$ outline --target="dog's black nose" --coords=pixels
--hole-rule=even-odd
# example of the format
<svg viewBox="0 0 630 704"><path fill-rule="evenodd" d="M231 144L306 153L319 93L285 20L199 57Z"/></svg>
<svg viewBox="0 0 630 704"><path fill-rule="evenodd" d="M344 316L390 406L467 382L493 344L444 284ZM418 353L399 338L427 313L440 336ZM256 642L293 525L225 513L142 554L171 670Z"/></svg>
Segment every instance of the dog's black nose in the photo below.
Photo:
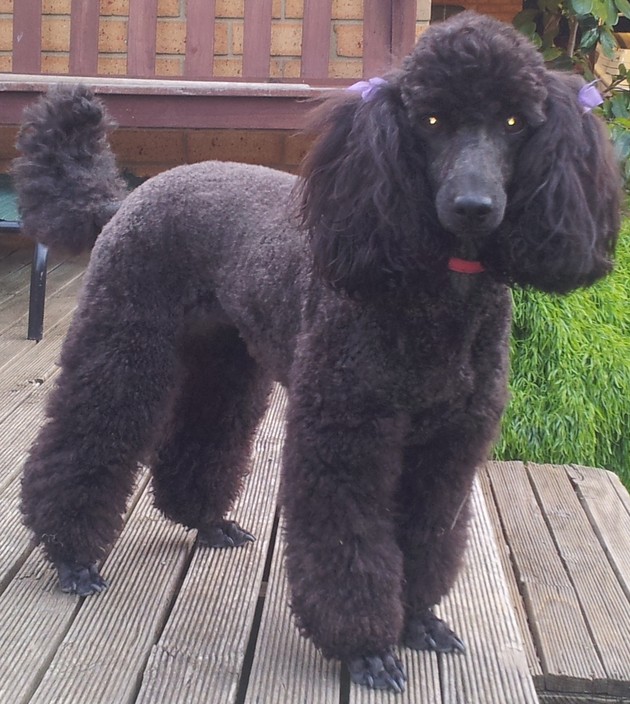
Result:
<svg viewBox="0 0 630 704"><path fill-rule="evenodd" d="M454 202L454 208L456 213L460 216L468 218L482 219L492 211L493 207L493 200L488 196L472 194L473 195L460 195L455 197Z"/></svg>

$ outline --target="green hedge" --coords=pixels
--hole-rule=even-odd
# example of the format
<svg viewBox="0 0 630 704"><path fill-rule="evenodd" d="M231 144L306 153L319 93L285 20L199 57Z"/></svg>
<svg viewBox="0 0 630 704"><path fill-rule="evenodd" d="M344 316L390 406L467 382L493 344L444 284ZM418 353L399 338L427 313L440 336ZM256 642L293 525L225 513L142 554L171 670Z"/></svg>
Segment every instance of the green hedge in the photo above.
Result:
<svg viewBox="0 0 630 704"><path fill-rule="evenodd" d="M515 459L554 463L576 463L607 468L616 471L630 489L630 220L626 220L622 229L614 273L591 288L563 297L555 297L532 291L515 290L512 346L511 399L503 421L503 430L494 455L500 459Z"/></svg>

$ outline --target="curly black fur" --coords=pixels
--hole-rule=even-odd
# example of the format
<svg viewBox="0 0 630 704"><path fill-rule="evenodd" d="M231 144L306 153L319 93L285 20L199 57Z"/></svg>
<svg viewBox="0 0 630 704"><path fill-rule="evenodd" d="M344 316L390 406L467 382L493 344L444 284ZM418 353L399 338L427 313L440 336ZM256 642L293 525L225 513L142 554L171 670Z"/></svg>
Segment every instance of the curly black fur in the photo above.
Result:
<svg viewBox="0 0 630 704"><path fill-rule="evenodd" d="M126 187L118 172L114 157L107 140L107 132L114 127L102 104L85 86L69 86L60 84L49 91L48 100L43 99L26 109L16 148L24 154L13 161L12 175L19 198L18 202L24 233L48 245L76 254L92 246L100 231L116 211L126 194Z"/></svg>
<svg viewBox="0 0 630 704"><path fill-rule="evenodd" d="M300 627L326 655L345 659L355 681L399 691L405 678L391 647L403 642L420 649L462 650L461 640L430 611L454 583L466 543L469 493L476 467L487 458L506 400L511 282L559 292L590 283L609 271L618 227L619 176L600 122L578 104L579 79L547 71L535 49L511 27L469 12L427 30L402 68L364 97L350 90L328 102L317 120L321 135L306 161L302 179L261 167L207 162L178 168L153 178L127 197L96 242L76 316L63 348L61 375L47 407L48 419L33 446L24 469L22 507L26 521L58 567L65 588L86 593L106 586L93 566L115 540L138 460L151 451L157 504L167 516L197 530L204 541L217 546L248 542L251 535L223 519L240 488L254 431L274 379L288 387L289 403L281 496L286 524L286 558L294 612ZM24 216L36 234L62 243L78 211L100 213L120 196L103 136L102 109L84 89L49 95L25 129L18 171ZM486 271L472 275L453 271L455 260L479 261ZM70 233L73 248L94 238L85 230ZM294 215L296 191L300 197L301 224ZM57 135L50 144L47 123Z"/></svg>

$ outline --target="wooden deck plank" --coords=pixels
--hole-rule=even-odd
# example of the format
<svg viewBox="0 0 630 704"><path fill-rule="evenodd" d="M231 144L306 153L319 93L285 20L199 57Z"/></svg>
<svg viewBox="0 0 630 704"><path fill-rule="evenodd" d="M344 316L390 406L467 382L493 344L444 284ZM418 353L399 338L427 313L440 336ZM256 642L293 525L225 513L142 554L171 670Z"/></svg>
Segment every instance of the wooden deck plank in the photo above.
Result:
<svg viewBox="0 0 630 704"><path fill-rule="evenodd" d="M44 419L44 403L48 388L44 385L36 385L29 396L22 402L10 416L0 423L0 491L6 489L11 482L15 480L21 470L21 465L28 449ZM0 534L0 541L4 538ZM0 500L4 500L1 494Z"/></svg>
<svg viewBox="0 0 630 704"><path fill-rule="evenodd" d="M31 265L32 254L28 248L19 247L15 248L11 247L0 247L0 303L6 308L10 302L15 293L25 286L26 281L23 269ZM3 240L0 237L0 246Z"/></svg>
<svg viewBox="0 0 630 704"><path fill-rule="evenodd" d="M43 394L37 393L35 405L24 406L20 411L27 411L17 418L19 425L5 424L0 429L0 488L0 512L3 517L0 535L0 592L2 592L10 580L31 552L33 548L31 535L23 524L19 510L20 494L20 486L19 475L29 446L37 431L43 415L42 400ZM30 422L22 432L23 419Z"/></svg>
<svg viewBox="0 0 630 704"><path fill-rule="evenodd" d="M630 507L620 501L620 497L628 495L617 476L609 472L576 466L567 468L568 474L576 490L589 517L593 529L596 533L628 599L630 599L630 554L628 542L630 534Z"/></svg>
<svg viewBox="0 0 630 704"><path fill-rule="evenodd" d="M578 695L569 695L543 694L540 699L540 704L628 704L628 699L624 698L622 699L615 697L608 697L604 695L590 695L587 701Z"/></svg>
<svg viewBox="0 0 630 704"><path fill-rule="evenodd" d="M0 701L10 701L14 704L27 704L42 677L81 605L79 598L63 594L59 591L56 574L45 562L40 552L36 551L28 559L8 587L0 596L0 639L2 656L0 660Z"/></svg>
<svg viewBox="0 0 630 704"><path fill-rule="evenodd" d="M495 704L502 701L511 704L537 704L538 697L528 668L522 641L507 588L506 579L495 543L494 532L479 483L473 485L472 500L473 517L465 566L450 594L444 600L439 611L464 640L468 651L463 655L440 655L440 663L443 703L450 704L469 701L478 704Z"/></svg>
<svg viewBox="0 0 630 704"><path fill-rule="evenodd" d="M438 655L432 653L414 651L408 648L400 648L399 656L404 665L407 676L407 682L403 694L395 694L379 690L374 690L351 684L348 703L354 704L443 704Z"/></svg>
<svg viewBox="0 0 630 704"><path fill-rule="evenodd" d="M350 685L337 664L324 661L295 629L287 605L286 580L282 570L280 543L276 545L264 603L265 581L259 594L269 522L258 534L259 543L230 555L192 548L192 538L149 509L150 492L142 492L142 504L132 504L129 523L103 571L114 581L109 593L85 600L61 594L53 571L33 545L18 513L20 466L43 418L43 403L54 380L60 339L74 305L81 265L53 258L50 271L46 337L38 344L23 339L31 249L0 247L0 286L8 295L0 300L0 350L12 350L8 359L0 352L0 700L23 704L33 701L84 703L229 702L233 704L290 703L391 704L484 704L513 704L521 694L504 626L493 632L487 621L502 620L501 609L510 609L491 585L500 557L504 568L512 568L512 594L522 595L529 621L520 625L525 632L531 623L537 650L546 665L540 704L629 704L628 681L609 681L591 637L606 641L598 610L605 609L603 624L615 621L619 604L628 603L630 497L616 476L603 471L564 467L569 479L554 489L545 485L554 478L546 473L536 494L521 463L488 463L488 482L482 482L489 521L502 526L493 556L474 546L492 540L475 518L468 567L442 612L466 641L469 653L461 657L400 652L410 678L406 694L396 696ZM255 443L255 498L271 501L267 521L273 520L276 485L269 495L264 473L277 470L284 433L282 406L273 404ZM585 621L578 595L582 586L608 593L598 582L602 571L607 584L617 582L617 604L594 596ZM574 515L588 536L583 556L564 551L564 540L578 553L583 542L573 534ZM252 528L250 505L241 502L237 509L245 527ZM263 547L254 564L233 569L233 563ZM243 654L244 643L251 647L262 612L255 650ZM601 671L587 670L593 654ZM615 655L623 659L620 637ZM237 603L236 615L225 605ZM44 383L28 384L28 380L40 378ZM488 646L488 638L504 644Z"/></svg>
<svg viewBox="0 0 630 704"><path fill-rule="evenodd" d="M1 646L0 669L0 701L11 701L15 704L27 704L49 667L82 605L82 599L61 593L55 571L47 562L39 549L33 550L31 545L30 553L9 585L0 595L0 642ZM140 481L130 504L130 510L134 507L140 494L145 490L147 483L145 479ZM4 520L18 518L17 501L8 508L11 517L3 512ZM11 489L19 488L16 481ZM63 686L64 675L60 677ZM21 530L26 534L26 527Z"/></svg>
<svg viewBox="0 0 630 704"><path fill-rule="evenodd" d="M26 339L26 320L28 315L30 290L28 282L30 275L30 256L28 266L16 273L26 282L21 284L16 280L5 298L0 301L0 369L14 356L34 346L34 342ZM45 331L52 328L68 313L74 309L77 294L86 262L85 258L62 261L53 259L48 269L45 317Z"/></svg>
<svg viewBox="0 0 630 704"><path fill-rule="evenodd" d="M591 693L595 684L606 687L606 674L593 643L573 586L565 570L528 479L523 464L519 462L495 462L488 467L496 502L500 512L504 533L511 547L516 577L523 594L534 639L545 677L545 687L548 691Z"/></svg>
<svg viewBox="0 0 630 704"><path fill-rule="evenodd" d="M251 632L275 515L282 445L281 436L284 417L285 394L277 387L255 442L254 464L244 492L232 515L258 538L255 543L238 550L215 551L202 548L196 550L191 565L165 629L151 654L137 702L147 704L155 702L181 703L202 701L205 697L217 704L233 702L236 695L246 650Z"/></svg>
<svg viewBox="0 0 630 704"><path fill-rule="evenodd" d="M33 540L27 529L23 524L21 515L19 511L20 493L20 481L15 481L3 488L0 500L0 509L3 515L2 526L2 535L0 539L0 594L3 591L33 550Z"/></svg>
<svg viewBox="0 0 630 704"><path fill-rule="evenodd" d="M528 624L526 611L522 596L513 577L511 552L508 544L503 535L498 509L494 501L490 479L488 475L488 464L479 473L479 484L484 497L486 507L494 532L498 553L505 575L511 603L514 608L514 612L521 635L530 674L532 675L535 685L541 686L543 679L543 671L536 651Z"/></svg>
<svg viewBox="0 0 630 704"><path fill-rule="evenodd" d="M414 651L408 648L399 648L398 654L405 668L407 679L405 689L400 695L380 690L374 690L352 684L350 686L348 704L443 704L443 693L440 681L440 673L439 658L435 653Z"/></svg>
<svg viewBox="0 0 630 704"><path fill-rule="evenodd" d="M181 526L165 520L153 506L152 492L147 488L127 524L118 543L103 565L102 574L111 584L109 591L85 600L31 700L31 704L49 704L56 701L127 704L134 701L140 679L151 648L163 626L187 565L195 537Z"/></svg>
<svg viewBox="0 0 630 704"><path fill-rule="evenodd" d="M288 605L289 601L288 586L284 569L281 531L279 531L277 548L274 553L259 633L246 696L244 704L284 704L288 702L302 702L310 704L326 704L339 701L340 667L337 662L325 660L309 641L300 635L293 621Z"/></svg>
<svg viewBox="0 0 630 704"><path fill-rule="evenodd" d="M2 368L0 376L0 423L9 417L30 395L35 387L46 383L55 372L57 368L57 361L64 336L70 321L70 313L54 327L47 330L47 344L43 346L33 344L24 351L22 355L16 355Z"/></svg>
<svg viewBox="0 0 630 704"><path fill-rule="evenodd" d="M559 466L529 464L527 468L547 521L567 571L573 583L591 632L591 636L607 674L606 689L597 691L605 694L630 696L630 659L628 645L628 635L630 631L630 605L612 568L606 557L586 515L582 508L564 468Z"/></svg>
<svg viewBox="0 0 630 704"><path fill-rule="evenodd" d="M44 335L51 341L55 340L58 349L71 321L74 306L75 296L81 285L81 281L77 278L52 295L46 298ZM33 354L38 344L26 338L26 313L19 321L6 330L4 335L0 339L0 375L6 370L13 369L23 356ZM49 356L56 365L59 349L49 351L43 356ZM45 377L36 377L41 380Z"/></svg>

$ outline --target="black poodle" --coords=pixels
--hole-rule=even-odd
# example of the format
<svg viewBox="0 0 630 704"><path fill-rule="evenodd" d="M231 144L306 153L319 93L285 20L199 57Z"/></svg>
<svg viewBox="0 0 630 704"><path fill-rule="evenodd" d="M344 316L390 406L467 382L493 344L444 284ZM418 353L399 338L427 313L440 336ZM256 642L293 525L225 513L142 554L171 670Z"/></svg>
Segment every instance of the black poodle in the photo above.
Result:
<svg viewBox="0 0 630 704"><path fill-rule="evenodd" d="M533 46L510 26L469 12L427 30L398 72L356 85L326 103L319 114L319 137L306 160L301 178L262 167L224 163L188 165L160 174L125 198L106 139L102 107L84 87L54 91L26 115L15 170L25 226L35 237L76 250L90 245L116 209L96 241L76 315L63 348L61 373L48 405L48 419L35 442L23 472L24 517L58 570L63 590L85 595L105 588L96 566L118 534L139 459L150 456L157 505L166 516L198 531L200 540L214 547L243 545L253 536L224 517L241 488L253 436L274 379L288 388L289 404L281 497L286 525L286 560L295 616L300 627L326 655L347 662L353 681L399 691L405 676L393 649L399 644L445 652L463 650L462 642L431 610L453 585L466 544L469 493L476 467L486 459L506 402L511 284L519 284L559 293L590 284L609 272L619 223L619 175L602 125L584 103L585 85L579 77L548 71Z"/></svg>

